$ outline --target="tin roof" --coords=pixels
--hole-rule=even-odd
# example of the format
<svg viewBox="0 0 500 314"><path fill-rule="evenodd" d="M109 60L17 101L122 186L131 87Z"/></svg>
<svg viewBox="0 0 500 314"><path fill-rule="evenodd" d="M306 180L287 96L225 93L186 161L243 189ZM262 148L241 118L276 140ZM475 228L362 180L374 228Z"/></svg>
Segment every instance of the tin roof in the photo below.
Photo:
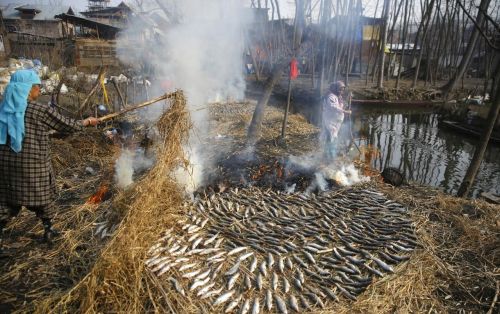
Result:
<svg viewBox="0 0 500 314"><path fill-rule="evenodd" d="M32 19L33 20L56 20L55 15L68 12L72 8L69 6L39 5L30 4L20 5L17 3L8 3L10 4L0 5L0 10L2 11L3 19L22 19L22 12L30 12L36 13Z"/></svg>

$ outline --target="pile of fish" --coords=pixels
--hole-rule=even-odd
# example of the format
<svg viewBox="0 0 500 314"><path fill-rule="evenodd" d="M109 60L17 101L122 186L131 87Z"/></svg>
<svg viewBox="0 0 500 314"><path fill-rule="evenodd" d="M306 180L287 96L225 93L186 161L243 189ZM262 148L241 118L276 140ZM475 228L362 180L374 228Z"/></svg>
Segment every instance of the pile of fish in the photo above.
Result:
<svg viewBox="0 0 500 314"><path fill-rule="evenodd" d="M150 256L146 263L149 270L162 280L167 280L175 291L185 297L210 302L215 312L258 313L262 311L285 313L306 311L326 307L328 302L337 302L343 298L353 300L372 282L373 276L381 277L394 271L394 266L407 259L417 244L411 221L405 207L372 190L358 189L332 191L317 195L291 194L257 188L235 189L185 204L187 213L185 221L179 221L175 227L162 233L162 237L149 250Z"/></svg>

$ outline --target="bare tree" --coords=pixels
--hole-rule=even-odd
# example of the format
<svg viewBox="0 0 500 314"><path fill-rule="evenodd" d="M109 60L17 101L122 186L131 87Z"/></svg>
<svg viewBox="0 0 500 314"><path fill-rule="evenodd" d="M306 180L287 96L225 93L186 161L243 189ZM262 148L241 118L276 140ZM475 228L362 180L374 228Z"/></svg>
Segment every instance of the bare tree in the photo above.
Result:
<svg viewBox="0 0 500 314"><path fill-rule="evenodd" d="M476 19L476 23L479 27L475 27L468 44L464 55L462 58L456 74L448 81L448 83L441 87L445 99L447 99L450 92L455 88L456 84L463 76L468 67L476 47L477 42L480 35L480 30L484 23L485 19L484 14L480 11L487 11L491 0L481 0L479 8Z"/></svg>
<svg viewBox="0 0 500 314"><path fill-rule="evenodd" d="M288 64L290 56L281 59L275 66L265 85L264 91L257 104L247 134L247 144L251 146L255 145L258 139L260 138L261 126L263 120L265 107L266 107L275 85L281 77L284 70ZM293 49L293 55L299 50L302 37L302 28L304 24L304 21L298 21L296 35L294 36ZM305 12L304 0L296 0L296 19L304 20L304 10Z"/></svg>
<svg viewBox="0 0 500 314"><path fill-rule="evenodd" d="M390 0L384 0L383 14L383 23L381 35L382 43L381 41L380 49L379 74L377 84L378 89L379 88L383 88L384 75L385 57L385 48L387 44L387 30L388 22L390 7Z"/></svg>

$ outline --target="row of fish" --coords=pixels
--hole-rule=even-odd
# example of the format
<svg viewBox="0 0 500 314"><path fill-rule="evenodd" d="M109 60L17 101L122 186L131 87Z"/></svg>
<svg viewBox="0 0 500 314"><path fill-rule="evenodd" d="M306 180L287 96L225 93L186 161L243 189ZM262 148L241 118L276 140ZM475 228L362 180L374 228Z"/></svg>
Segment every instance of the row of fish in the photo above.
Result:
<svg viewBox="0 0 500 314"><path fill-rule="evenodd" d="M169 282L180 295L210 302L214 308L224 312L257 313L263 311L285 313L311 310L344 299L354 300L371 283L374 276L380 277L393 272L397 264L408 259L417 242L409 215L403 206L372 190L354 189L329 192L317 195L289 194L255 188L231 189L224 193L214 194L185 204L186 218L171 229L165 231L149 251L150 256L145 264L156 276Z"/></svg>

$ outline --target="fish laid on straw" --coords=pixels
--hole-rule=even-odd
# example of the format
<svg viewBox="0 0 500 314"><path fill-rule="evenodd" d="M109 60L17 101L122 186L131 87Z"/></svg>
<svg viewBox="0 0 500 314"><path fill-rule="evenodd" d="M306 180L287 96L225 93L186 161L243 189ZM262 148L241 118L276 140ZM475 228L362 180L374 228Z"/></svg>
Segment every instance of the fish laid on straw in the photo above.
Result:
<svg viewBox="0 0 500 314"><path fill-rule="evenodd" d="M283 314L289 311L300 312L316 308L323 308L327 302L337 302L342 299L353 300L371 283L374 276L381 277L395 272L394 267L407 259L418 243L406 207L388 199L382 194L373 190L349 190L325 193L320 195L287 194L255 188L234 189L186 204L187 218L174 228L164 232L158 242L153 245L148 262L150 268L160 280L173 277L185 287L191 287L185 296L211 300L214 310L225 305L228 312L239 307L240 312L258 313L272 307L271 298L275 297L276 309ZM184 257L181 264L174 263L179 257ZM168 262L156 263L166 257ZM185 289L176 288L179 294Z"/></svg>

